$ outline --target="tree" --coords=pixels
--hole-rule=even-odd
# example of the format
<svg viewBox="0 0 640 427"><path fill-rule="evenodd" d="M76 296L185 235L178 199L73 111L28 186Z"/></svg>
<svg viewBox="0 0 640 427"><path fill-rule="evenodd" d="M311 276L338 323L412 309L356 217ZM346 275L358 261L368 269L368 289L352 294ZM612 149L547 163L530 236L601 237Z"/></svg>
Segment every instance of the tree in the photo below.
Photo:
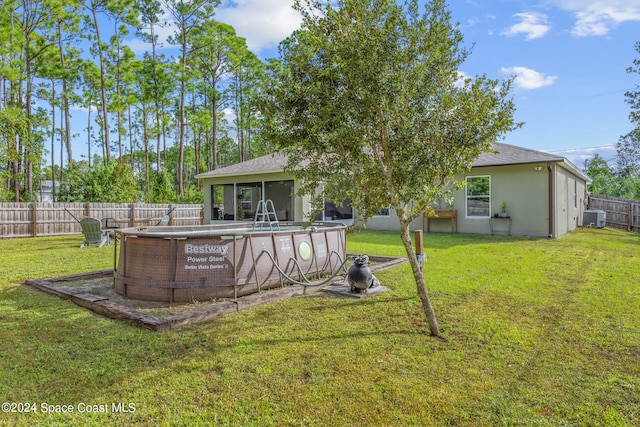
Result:
<svg viewBox="0 0 640 427"><path fill-rule="evenodd" d="M636 199L640 198L640 85L636 85L634 89L625 93L626 101L631 107L631 112L629 115L629 120L635 127L628 133L620 137L616 147L618 158L616 170L616 175L617 179L615 195L623 198ZM640 58L633 59L633 65L627 68L627 73L633 73L640 74ZM635 51L640 53L640 42L635 44Z"/></svg>
<svg viewBox="0 0 640 427"><path fill-rule="evenodd" d="M67 165L73 165L73 161L71 139L71 125L70 102L76 97L73 93L73 85L79 80L78 67L78 59L79 53L77 49L72 46L72 42L80 33L79 27L80 19L78 12L80 8L80 3L73 1L68 4L64 3L58 5L52 9L53 16L52 17L55 21L58 50L58 54L60 59L60 66L63 71L61 78L62 86L62 91L60 95L61 101L61 110L64 121L64 126L61 126L61 138L65 146L67 154Z"/></svg>
<svg viewBox="0 0 640 427"><path fill-rule="evenodd" d="M253 102L260 90L264 77L264 71L265 65L251 52L247 48L244 39L236 39L231 58L232 67L231 65L232 80L229 88L232 94L232 106L235 116L235 125L238 143L238 150L240 162L252 158L252 128L257 114L256 107Z"/></svg>
<svg viewBox="0 0 640 427"><path fill-rule="evenodd" d="M617 192L617 181L612 170L603 158L596 153L593 157L585 162L585 172L592 180L588 187L588 191L591 193L611 195L615 195Z"/></svg>
<svg viewBox="0 0 640 427"><path fill-rule="evenodd" d="M154 109L155 127L154 132L156 136L156 174L158 179L160 179L161 169L161 147L162 125L160 80L159 59L156 51L158 44L158 37L155 32L156 26L161 26L159 17L162 11L161 3L156 0L138 0L136 6L140 12L140 14L138 34L145 41L151 43L152 73L152 78L154 90Z"/></svg>
<svg viewBox="0 0 640 427"><path fill-rule="evenodd" d="M230 70L230 52L236 44L237 37L232 27L210 19L203 23L203 32L198 34L195 42L196 46L196 66L202 76L205 98L205 103L208 99L211 120L207 148L207 166L212 170L218 167L217 160L218 146L219 118L225 105L225 101L219 87L224 76Z"/></svg>
<svg viewBox="0 0 640 427"><path fill-rule="evenodd" d="M326 180L323 197L341 200L348 197L363 220L390 205L398 215L401 237L410 262L418 293L433 336L439 336L440 332L423 275L411 244L410 223L429 211L432 203L463 183L452 180L455 173L470 169L473 161L483 152L490 151L492 142L519 125L512 120L515 108L509 97L511 80L500 82L481 76L460 81L458 69L470 52L461 46L463 36L453 23L443 0L429 0L420 14L418 0L406 0L403 6L393 0L337 0L324 7L318 0L296 0L294 7L303 15L302 28L280 45L280 62L271 68L272 78L261 104L269 136L289 157L288 168L301 183L301 191L312 195Z"/></svg>
<svg viewBox="0 0 640 427"><path fill-rule="evenodd" d="M91 14L91 19L87 18L87 22L94 26L88 32L91 38L95 38L95 52L99 58L100 74L100 80L102 123L102 135L104 143L103 146L106 151L106 160L110 161L110 150L108 110L107 97L107 83L104 53L104 44L101 39L101 36L98 16L100 12L104 13L107 9L106 0L88 0L86 7Z"/></svg>
<svg viewBox="0 0 640 427"><path fill-rule="evenodd" d="M35 103L34 97L36 83L37 71L42 61L43 53L47 51L50 46L51 26L47 18L50 12L48 3L40 1L25 0L18 2L0 3L2 14L6 16L0 23L4 26L10 22L11 27L10 36L6 41L7 45L6 51L8 55L10 68L2 71L2 75L9 75L9 96L5 98L7 105L19 107L24 110L27 119L28 133L17 135L15 152L19 155L11 167L15 171L13 182L15 201L19 201L21 192L19 181L22 177L24 185L23 197L29 200L34 197L33 187L34 163L37 168L41 158L42 148L41 129L37 126L43 123L40 110L34 107Z"/></svg>
<svg viewBox="0 0 640 427"><path fill-rule="evenodd" d="M70 202L91 200L95 202L120 203L137 201L136 186L133 171L125 164L121 164L117 158L107 162L102 160L97 162L92 166L86 161L79 162L69 169L66 185L60 188L59 200Z"/></svg>
<svg viewBox="0 0 640 427"><path fill-rule="evenodd" d="M626 101L631 107L631 112L629 115L629 120L636 127L625 135L621 136L616 146L618 157L618 170L620 178L637 177L640 172L640 85L636 85L634 89L625 93ZM627 68L627 73L633 73L640 74L640 58L633 59L633 65ZM640 53L640 41L635 44L635 51Z"/></svg>
<svg viewBox="0 0 640 427"><path fill-rule="evenodd" d="M165 0L164 5L172 17L176 28L174 36L168 39L169 43L180 46L180 61L178 74L180 83L180 90L178 110L178 142L179 146L178 167L178 185L180 196L184 195L184 159L186 124L186 104L187 86L189 82L189 67L192 51L192 40L194 33L198 33L205 17L213 15L213 8L218 4L218 0L197 0L193 1L173 0Z"/></svg>

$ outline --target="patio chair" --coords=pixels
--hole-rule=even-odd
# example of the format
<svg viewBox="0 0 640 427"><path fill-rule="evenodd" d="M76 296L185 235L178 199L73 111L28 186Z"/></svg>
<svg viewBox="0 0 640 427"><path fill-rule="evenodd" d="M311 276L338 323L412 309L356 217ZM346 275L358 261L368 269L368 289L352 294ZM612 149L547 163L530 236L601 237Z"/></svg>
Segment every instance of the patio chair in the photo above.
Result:
<svg viewBox="0 0 640 427"><path fill-rule="evenodd" d="M156 225L159 226L168 226L170 221L170 216L168 215L164 215L159 221Z"/></svg>
<svg viewBox="0 0 640 427"><path fill-rule="evenodd" d="M99 219L91 217L84 217L79 221L81 226L82 232L84 236L84 240L81 246L83 248L90 244L94 244L100 247L111 242L108 231L102 229L101 222Z"/></svg>

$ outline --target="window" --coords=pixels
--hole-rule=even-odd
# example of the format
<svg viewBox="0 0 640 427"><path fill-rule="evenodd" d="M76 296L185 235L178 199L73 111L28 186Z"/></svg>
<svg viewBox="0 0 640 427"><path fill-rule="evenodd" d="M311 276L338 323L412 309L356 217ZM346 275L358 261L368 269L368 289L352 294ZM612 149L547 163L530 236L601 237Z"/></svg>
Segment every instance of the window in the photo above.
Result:
<svg viewBox="0 0 640 427"><path fill-rule="evenodd" d="M472 176L466 178L466 217L490 217L490 176Z"/></svg>
<svg viewBox="0 0 640 427"><path fill-rule="evenodd" d="M314 219L319 221L323 221L347 219L353 219L353 210L351 206L351 201L348 199L343 200L341 204L337 204L333 201L328 201L323 198L313 200L310 208L312 212L316 212ZM319 209L321 205L323 208Z"/></svg>
<svg viewBox="0 0 640 427"><path fill-rule="evenodd" d="M288 181L269 181L261 182L211 185L212 220L232 220L255 219L256 210L260 201L270 199L273 203L278 220L284 221L294 220L294 185L293 180ZM265 198L262 197L264 187Z"/></svg>
<svg viewBox="0 0 640 427"><path fill-rule="evenodd" d="M212 209L211 220L216 221L225 219L225 186L221 185L211 185L211 207ZM232 211L232 208L227 209ZM232 185L231 190L232 192Z"/></svg>
<svg viewBox="0 0 640 427"><path fill-rule="evenodd" d="M258 201L262 199L262 190L263 182L254 182L252 183L238 183L236 186L236 211L235 220L253 219L255 215L255 209L257 206Z"/></svg>
<svg viewBox="0 0 640 427"><path fill-rule="evenodd" d="M390 207L385 207L375 214L374 216L381 217L390 217Z"/></svg>
<svg viewBox="0 0 640 427"><path fill-rule="evenodd" d="M264 200L272 200L278 220L285 221L290 221L295 218L294 213L294 195L295 191L294 186L294 180L283 181L267 181L264 183L265 187L265 193Z"/></svg>
<svg viewBox="0 0 640 427"><path fill-rule="evenodd" d="M241 191L239 199L241 200L242 209L245 211L251 212L252 208L252 196L253 194L252 189L248 188L242 188Z"/></svg>

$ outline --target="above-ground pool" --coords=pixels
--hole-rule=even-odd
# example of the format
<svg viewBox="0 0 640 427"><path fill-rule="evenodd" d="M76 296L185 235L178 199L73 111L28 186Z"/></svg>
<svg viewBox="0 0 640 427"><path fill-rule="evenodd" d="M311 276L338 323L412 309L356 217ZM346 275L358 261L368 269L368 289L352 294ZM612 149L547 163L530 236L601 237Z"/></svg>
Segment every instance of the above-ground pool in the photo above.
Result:
<svg viewBox="0 0 640 427"><path fill-rule="evenodd" d="M115 292L129 298L152 301L176 302L203 301L215 298L235 298L290 283L279 270L288 277L300 280L334 274L342 265L346 255L345 226L340 224L323 223L305 228L295 223L281 224L277 227L252 227L251 222L216 225L130 228L119 230L121 246L118 262L114 274Z"/></svg>

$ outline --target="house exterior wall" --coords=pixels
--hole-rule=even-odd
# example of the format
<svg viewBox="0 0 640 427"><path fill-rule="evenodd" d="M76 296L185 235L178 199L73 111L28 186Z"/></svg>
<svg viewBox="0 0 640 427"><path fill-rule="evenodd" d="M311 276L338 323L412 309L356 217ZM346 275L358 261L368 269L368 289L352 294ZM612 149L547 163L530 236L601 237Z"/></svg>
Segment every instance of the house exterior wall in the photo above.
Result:
<svg viewBox="0 0 640 427"><path fill-rule="evenodd" d="M492 220L495 234L506 234L508 230L508 220L490 218L496 213L500 213L502 203L506 202L508 206L508 212L511 217L511 235L522 236L547 237L549 233L549 176L546 163L535 164L473 168L468 173L456 175L456 180L464 180L470 176L490 176L490 217L478 217L468 216L466 210L466 187L454 192L454 204L452 208L457 210L457 229L458 233L490 234ZM391 209L388 217L375 216L367 222L367 229L380 230L398 230L398 219L396 213ZM451 232L451 219L429 219L429 228L430 232ZM414 221L411 228L427 230L426 221L421 218Z"/></svg>
<svg viewBox="0 0 640 427"><path fill-rule="evenodd" d="M511 236L550 237L557 238L581 225L586 197L586 181L558 163L543 163L522 164L472 168L468 173L456 175L456 180L463 180L470 176L490 176L490 217L476 217L468 216L466 210L466 188L454 191L454 204L452 208L457 210L457 231L461 233L490 234L492 215L500 212L502 203L506 201L511 219ZM210 223L212 214L211 201L211 185L288 180L292 177L283 171L270 173L202 178L204 193L204 224ZM366 228L373 230L399 230L399 223L395 211L391 208L388 216L374 216L367 221ZM308 221L312 197L295 195L292 200L294 221ZM447 219L430 220L430 232L451 232L451 221ZM506 234L508 221L493 219L494 230L495 234ZM418 218L411 225L412 230L424 229L426 233L426 219ZM294 195L297 188L294 183ZM356 226L358 221L356 212Z"/></svg>
<svg viewBox="0 0 640 427"><path fill-rule="evenodd" d="M377 230L391 231L395 231L399 230L399 222L397 214L394 209L389 209L389 216L374 216L367 221L366 225L366 229ZM423 228L423 222L422 218L418 218L411 223L410 228L412 230L419 230ZM357 212L356 215L356 223L359 224L357 217Z"/></svg>
<svg viewBox="0 0 640 427"><path fill-rule="evenodd" d="M554 210L556 214L554 225L553 237L559 237L573 230L582 224L582 219L585 206L585 202L587 197L586 182L558 164L553 164L554 188L554 194L553 201L555 206Z"/></svg>
<svg viewBox="0 0 640 427"><path fill-rule="evenodd" d="M508 230L508 220L492 218L494 214L501 212L502 203L506 201L508 214L511 218L511 235L524 236L547 237L549 233L549 202L548 189L549 177L546 163L534 164L474 168L467 173L456 176L456 180L464 180L470 176L490 176L490 202L489 217L480 217L468 216L466 210L466 188L456 190L454 198L454 208L458 210L458 232L467 233L490 234L492 223L495 234L506 234Z"/></svg>

